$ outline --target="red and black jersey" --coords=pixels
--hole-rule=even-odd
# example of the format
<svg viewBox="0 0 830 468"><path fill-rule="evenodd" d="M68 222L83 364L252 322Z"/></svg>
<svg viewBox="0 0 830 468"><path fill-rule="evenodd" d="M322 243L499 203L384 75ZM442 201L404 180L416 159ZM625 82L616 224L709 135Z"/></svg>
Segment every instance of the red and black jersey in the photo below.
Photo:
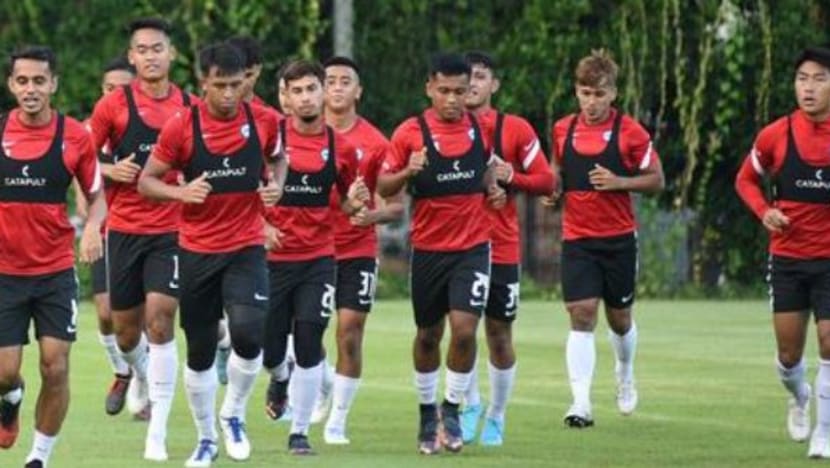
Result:
<svg viewBox="0 0 830 468"><path fill-rule="evenodd" d="M203 204L184 204L179 234L179 244L187 250L204 253L218 253L235 251L245 247L264 244L262 215L264 208L257 190L264 174L264 159L271 156L275 147L277 121L265 108L248 104L240 105L234 118L223 120L213 117L205 104L201 103L172 118L165 124L152 156L182 171L187 181L197 178L204 172L213 188Z"/></svg>
<svg viewBox="0 0 830 468"><path fill-rule="evenodd" d="M637 226L634 215L630 193L623 191L595 191L589 181L588 174L598 163L618 175L631 175L652 167L659 167L659 157L653 148L648 132L632 118L612 108L606 121L595 125L588 125L581 114L568 116L556 122L552 131L552 140L555 150L554 154L560 170L564 197L563 222L563 240L569 240L618 236L636 231Z"/></svg>
<svg viewBox="0 0 830 468"><path fill-rule="evenodd" d="M373 196L368 203L368 209L374 209L374 195L376 190L378 175L389 148L389 141L379 130L362 117L358 117L357 121L351 128L340 134L346 137L356 148L356 156L358 160L358 174L362 176L367 187ZM336 256L338 260L363 257L375 257L377 253L377 240L376 225L362 227L352 225L349 220L349 216L340 209L341 198L338 193L333 192L331 205L335 221L335 244Z"/></svg>
<svg viewBox="0 0 830 468"><path fill-rule="evenodd" d="M274 117L279 121L283 119L284 117L277 109L271 106L263 100L258 96L254 95L250 103L252 105L261 107L268 111Z"/></svg>
<svg viewBox="0 0 830 468"><path fill-rule="evenodd" d="M283 190L283 195L277 206L267 210L266 220L283 233L282 247L269 252L268 261L299 261L335 255L333 213L330 205L331 191L334 185L341 196L346 196L349 187L357 175L358 167L355 147L345 138L326 125L323 132L315 135L300 134L294 127L292 119L284 119L279 124L278 148L288 160L289 170Z"/></svg>
<svg viewBox="0 0 830 468"><path fill-rule="evenodd" d="M493 153L512 166L514 172L512 179L507 185L508 197L506 205L501 209L489 209L492 226L491 241L493 264L520 264L520 230L515 197L515 192L520 191L535 195L547 195L553 192L554 184L554 177L546 159L534 130L528 122L519 116L500 113L491 107L476 114L478 118L494 128L493 145Z"/></svg>
<svg viewBox="0 0 830 468"><path fill-rule="evenodd" d="M481 130L471 114L465 114L460 120L452 122L442 121L432 108L421 115L407 119L395 130L391 142L391 149L383 166L382 173L397 173L408 165L411 154L426 147L429 160L427 167L408 183L414 198L414 209L411 227L411 242L413 247L420 250L439 251L456 251L465 250L488 241L490 237L490 221L486 209L482 177L489 158L491 129L484 121Z"/></svg>
<svg viewBox="0 0 830 468"><path fill-rule="evenodd" d="M772 207L779 208L790 221L790 225L780 233L771 233L770 252L775 255L800 259L819 259L830 258L830 158L830 119L820 122L813 122L799 110L764 127L758 135L751 151L744 161L736 180L736 189L743 200L757 217L762 218L766 210ZM766 175L772 176L774 195L771 203L767 201L761 188L761 178Z"/></svg>
<svg viewBox="0 0 830 468"><path fill-rule="evenodd" d="M47 125L39 127L26 126L19 119L19 110L15 109L0 122L0 137L2 144L0 151L0 267L0 273L11 275L38 275L54 273L71 268L74 264L74 230L67 217L66 195L73 178L77 178L83 192L88 195L101 190L101 178L97 160L87 131L78 121L55 112Z"/></svg>
<svg viewBox="0 0 830 468"><path fill-rule="evenodd" d="M143 166L155 146L160 130L169 119L184 110L195 99L171 83L167 97L157 99L144 93L140 88L139 81L135 80L131 84L115 90L101 98L96 105L91 118L92 135L95 146L99 151L107 142L112 150L113 163L134 153L136 163ZM159 202L147 200L138 193L135 181L129 184L115 183L108 215L108 228L131 234L157 234L177 231L181 207L178 202ZM176 184L178 174L171 172L166 177L167 183Z"/></svg>

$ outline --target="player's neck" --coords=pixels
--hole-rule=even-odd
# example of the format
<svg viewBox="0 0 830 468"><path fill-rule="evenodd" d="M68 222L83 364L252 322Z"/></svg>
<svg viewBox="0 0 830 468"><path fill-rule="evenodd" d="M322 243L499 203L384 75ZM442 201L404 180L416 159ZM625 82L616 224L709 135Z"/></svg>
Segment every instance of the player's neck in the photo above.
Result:
<svg viewBox="0 0 830 468"><path fill-rule="evenodd" d="M493 109L489 100L488 101L478 106L472 107L467 107L467 111L472 113L476 115L481 115L492 110Z"/></svg>
<svg viewBox="0 0 830 468"><path fill-rule="evenodd" d="M155 99L161 99L166 97L169 95L171 86L169 78L165 78L155 81L149 81L139 78L138 81L139 89L145 94Z"/></svg>
<svg viewBox="0 0 830 468"><path fill-rule="evenodd" d="M238 103L231 111L224 112L219 108L212 106L210 103L206 103L206 107L211 117L217 120L224 121L229 121L235 119L238 113L239 107Z"/></svg>
<svg viewBox="0 0 830 468"><path fill-rule="evenodd" d="M815 124L820 124L826 122L830 117L830 108L820 113L809 113L802 111L802 113L806 119Z"/></svg>
<svg viewBox="0 0 830 468"><path fill-rule="evenodd" d="M51 106L47 106L42 110L35 114L31 114L24 112L21 109L17 114L17 118L20 123L27 127L43 127L47 125L51 122L53 112Z"/></svg>
<svg viewBox="0 0 830 468"><path fill-rule="evenodd" d="M353 107L346 111L341 113L335 112L327 109L325 114L326 122L329 125L339 132L346 132L352 129L358 123L358 115L355 108Z"/></svg>
<svg viewBox="0 0 830 468"><path fill-rule="evenodd" d="M612 114L612 109L610 108L599 116L593 119L589 118L587 114L582 113L582 119L585 124L589 126L594 126L601 125L608 121Z"/></svg>
<svg viewBox="0 0 830 468"><path fill-rule="evenodd" d="M321 114L311 121L307 121L300 117L295 115L291 115L292 125L299 134L308 135L316 135L323 132L324 122L323 114Z"/></svg>
<svg viewBox="0 0 830 468"><path fill-rule="evenodd" d="M254 92L251 92L243 96L242 100L247 103L252 103L254 99L255 95Z"/></svg>

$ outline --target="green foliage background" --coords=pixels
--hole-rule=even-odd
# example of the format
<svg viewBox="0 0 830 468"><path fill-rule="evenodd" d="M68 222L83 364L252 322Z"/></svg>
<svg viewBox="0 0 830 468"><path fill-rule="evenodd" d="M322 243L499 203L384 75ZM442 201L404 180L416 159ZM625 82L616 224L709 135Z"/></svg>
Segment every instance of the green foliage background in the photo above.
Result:
<svg viewBox="0 0 830 468"><path fill-rule="evenodd" d="M694 213L687 225L688 236L677 236L672 229L659 249L685 249L676 239L687 239L692 251L691 276L693 285L709 287L757 283L764 264L766 239L756 221L741 205L732 188L733 176L761 126L794 108L792 59L804 45L827 43L830 38L830 2L815 0L699 0L692 2L677 0L432 0L355 0L354 45L366 90L361 111L386 131L424 106L423 86L428 54L439 49L482 49L492 51L500 62L503 86L497 98L498 107L528 117L546 144L553 121L575 109L571 77L575 63L593 48L610 48L621 66L619 106L642 121L652 131L667 174L667 189L657 202L658 209ZM180 52L174 79L192 90L195 84L193 57L202 44L238 33L252 34L264 42L267 64L257 91L268 101L275 101L274 71L289 57L326 57L331 54L332 0L202 0L165 1L72 0L60 2L41 0L0 0L0 43L6 50L23 43L44 43L56 48L61 64L61 85L56 104L76 117L88 114L99 94L98 81L102 66L126 47L124 24L136 16L161 15L175 24L175 43ZM0 97L0 109L12 106L11 98L6 93ZM644 290L661 290L657 285L644 285Z"/></svg>

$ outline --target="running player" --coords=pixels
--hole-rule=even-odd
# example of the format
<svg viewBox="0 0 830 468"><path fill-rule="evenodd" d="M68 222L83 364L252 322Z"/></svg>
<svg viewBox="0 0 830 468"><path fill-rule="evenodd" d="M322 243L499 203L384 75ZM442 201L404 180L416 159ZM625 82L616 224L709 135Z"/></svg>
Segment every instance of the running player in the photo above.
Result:
<svg viewBox="0 0 830 468"><path fill-rule="evenodd" d="M479 119L488 121L494 129L493 153L506 163L498 166L499 178L503 180L509 194L506 206L500 210L490 210L492 226L491 247L492 262L489 297L485 313L485 330L489 352L488 369L490 385L490 400L480 440L481 445L500 446L503 442L505 411L515 379L516 359L512 337L512 324L517 315L520 295L520 229L514 194L518 191L536 195L548 195L554 188L554 179L535 132L529 123L519 116L499 112L491 106L492 97L500 87L493 58L484 52L470 52L464 55L472 70L471 87L466 103L467 109L475 114ZM460 418L465 443L472 443L475 439L479 420L482 414L477 374L474 368L465 398L465 407Z"/></svg>
<svg viewBox="0 0 830 468"><path fill-rule="evenodd" d="M403 206L399 198L376 204L374 200L377 177L389 147L389 142L377 128L357 113L357 104L363 93L357 64L347 57L332 57L325 62L326 82L326 99L325 112L327 124L357 147L358 169L372 197L367 207L350 218L335 206L335 246L337 262L336 306L337 312L337 366L333 384L332 408L325 427L324 440L330 444L349 444L346 434L346 419L359 385L362 367L362 343L366 320L372 306L377 282L377 242L376 225L399 220L403 214ZM339 197L333 199L339 206Z"/></svg>
<svg viewBox="0 0 830 468"><path fill-rule="evenodd" d="M412 255L411 264L411 292L417 332L413 348L416 386L419 394L420 410L419 451L424 454L438 453L441 442L449 451L458 452L463 446L459 417L459 406L468 387L475 358L476 332L479 319L486 305L490 280L490 223L485 201L485 187L504 204L504 191L496 185L492 173L488 168L490 131L482 132L477 118L466 112L464 106L470 85L470 66L458 54L438 54L432 60L426 90L432 104L428 110L403 122L393 134L391 148L378 179L378 191L383 197L397 194L407 185L414 199L414 210L411 228ZM439 442L437 396L438 376L441 358L440 344L448 316L451 333L447 356L445 398L439 409L443 430Z"/></svg>
<svg viewBox="0 0 830 468"><path fill-rule="evenodd" d="M284 409L289 374L286 358L287 335L293 330L296 363L291 378L294 387L291 393L292 419L288 446L291 453L299 455L312 453L307 436L311 416L321 381L323 364L322 338L334 305L335 284L334 233L330 203L331 190L335 185L343 199L343 208L349 214L356 214L368 199L368 190L357 174L355 147L325 124L323 112L325 75L322 66L313 62L302 60L290 63L285 70L286 98L292 111L291 116L280 122L278 142L289 163L289 171L282 198L278 206L268 211L267 220L280 234L273 250L268 253L270 277L270 299L266 328L264 364L276 382L276 388L269 388L268 402L272 412L279 417Z"/></svg>
<svg viewBox="0 0 830 468"><path fill-rule="evenodd" d="M149 384L148 393L152 408L143 458L164 462L168 457L166 447L166 429L177 378L178 357L174 336L174 322L179 285L179 260L177 254L177 234L181 207L178 202L157 202L144 199L136 190L136 179L151 152L163 123L190 104L190 97L169 81L169 71L176 52L170 41L171 26L161 18L137 19L129 25L130 42L128 56L137 71L137 78L129 86L118 89L102 98L96 105L91 120L94 143L99 150L107 143L113 150L113 164L103 164L104 174L113 182L114 188L107 223L108 274L113 323L119 346L125 359L132 367L142 388ZM167 174L167 183L176 184L177 174L172 172ZM149 341L149 353L146 339L141 332L145 327Z"/></svg>
<svg viewBox="0 0 830 468"><path fill-rule="evenodd" d="M580 60L575 73L575 92L580 111L556 121L552 131L553 165L558 168L564 194L562 264L562 290L571 325L566 348L566 359L573 401L565 416L566 426L580 428L593 426L590 392L595 364L595 344L594 333L600 301L604 301L609 327L609 337L616 356L617 406L622 415L632 414L638 402L633 370L637 339L637 329L632 316L636 285L637 257L636 223L631 200L631 192L655 193L663 189L664 179L658 155L654 150L648 132L632 118L612 107L616 94L617 65L605 50L597 50Z"/></svg>
<svg viewBox="0 0 830 468"><path fill-rule="evenodd" d="M4 292L0 297L0 448L7 449L14 444L19 432L19 410L23 399L24 384L20 373L23 345L28 344L29 326L33 320L40 353L41 386L35 409L35 431L31 450L26 459L26 468L42 468L46 466L69 405L68 369L71 344L76 339L78 306L78 286L74 269L74 231L67 217L67 194L74 176L89 201L89 216L81 237L80 260L91 263L102 256L101 227L106 211L98 162L87 132L82 124L53 110L50 99L57 89L56 57L50 48L39 46L22 48L10 55L8 85L19 106L0 119L0 171L3 175L0 193L0 288Z"/></svg>
<svg viewBox="0 0 830 468"><path fill-rule="evenodd" d="M826 182L824 173L830 174L830 161L826 155L830 137L830 48L811 47L802 51L796 60L794 87L798 107L794 112L771 123L760 131L737 176L736 189L743 201L760 220L770 234L768 279L774 328L777 344L777 368L781 382L790 394L787 422L790 437L798 443L811 438L807 456L813 458L830 458L830 402L826 397L830 392L830 271L830 238L827 234L830 227L830 182ZM815 383L817 421L810 437L810 411L811 389L806 380L806 365L803 357L810 312L814 313L819 343L819 368ZM765 197L762 181L763 177L771 177L774 187L772 201Z"/></svg>
<svg viewBox="0 0 830 468"><path fill-rule="evenodd" d="M162 131L157 145L139 180L139 191L153 200L178 200L184 204L180 235L181 321L187 340L186 392L198 431L198 445L185 466L209 466L217 455L214 408L217 383L213 366L217 343L216 326L226 310L233 349L228 362L228 388L219 414L227 454L236 461L249 459L251 449L245 425L245 408L262 363L263 326L267 307L268 289L265 257L261 198L267 207L276 203L281 193L272 168L265 169L265 156L272 154L275 146L277 119L263 107L241 102L241 90L244 85L244 61L237 49L225 42L204 48L198 56L205 101L169 120ZM183 171L187 185L171 187L162 178L174 167ZM267 185L262 186L263 173L270 174ZM284 180L285 163L283 159L281 173Z"/></svg>

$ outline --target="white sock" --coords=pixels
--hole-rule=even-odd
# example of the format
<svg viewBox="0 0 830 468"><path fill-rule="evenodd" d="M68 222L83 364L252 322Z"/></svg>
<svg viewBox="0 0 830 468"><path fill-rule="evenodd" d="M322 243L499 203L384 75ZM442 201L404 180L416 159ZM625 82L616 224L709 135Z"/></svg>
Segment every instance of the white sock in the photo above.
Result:
<svg viewBox="0 0 830 468"><path fill-rule="evenodd" d="M333 387L336 374L335 368L326 359L322 362L324 363L322 378L321 387L325 393L330 393L332 387Z"/></svg>
<svg viewBox="0 0 830 468"><path fill-rule="evenodd" d="M185 366L184 379L187 397L192 416L197 429L198 440L208 439L215 441L217 437L215 425L215 400L218 382L214 365L204 371L195 371Z"/></svg>
<svg viewBox="0 0 830 468"><path fill-rule="evenodd" d="M469 385L465 393L464 402L466 406L476 406L481 404L481 400L480 391L478 383L478 367L477 362L477 358L470 373L469 381Z"/></svg>
<svg viewBox="0 0 830 468"><path fill-rule="evenodd" d="M14 405L18 403L22 400L23 395L23 391L22 387L18 387L1 396L3 400Z"/></svg>
<svg viewBox="0 0 830 468"><path fill-rule="evenodd" d="M345 428L347 416L353 401L361 380L360 378L354 378L338 374L335 374L334 378L333 387L332 408L327 422L326 427Z"/></svg>
<svg viewBox="0 0 830 468"><path fill-rule="evenodd" d="M322 380L323 368L322 362L311 368L304 368L298 365L295 366L291 380L291 384L295 386L295 391L290 392L289 398L292 410L292 419L290 433L307 435L311 417Z"/></svg>
<svg viewBox="0 0 830 468"><path fill-rule="evenodd" d="M278 366L271 368L267 369L268 373L278 381L283 382L289 379L290 375L289 370L288 360L286 357Z"/></svg>
<svg viewBox="0 0 830 468"><path fill-rule="evenodd" d="M806 366L803 359L791 368L786 368L776 357L776 366L781 381L784 386L793 396L797 401L799 405L803 405L809 395L805 377L806 371Z"/></svg>
<svg viewBox="0 0 830 468"><path fill-rule="evenodd" d="M219 327L223 330L222 337L218 342L217 347L223 349L227 349L231 347L231 339L228 327L227 319L222 318L219 322Z"/></svg>
<svg viewBox="0 0 830 468"><path fill-rule="evenodd" d="M616 356L615 373L619 382L631 382L633 379L633 368L636 351L638 334L636 324L632 319L631 327L625 335L618 335L609 329L609 337Z"/></svg>
<svg viewBox="0 0 830 468"><path fill-rule="evenodd" d="M488 361L488 366L491 396L487 416L489 418L501 421L504 419L507 403L512 392L515 379L516 366L515 362L509 369L500 369L496 367Z"/></svg>
<svg viewBox="0 0 830 468"><path fill-rule="evenodd" d="M595 341L593 332L572 331L568 335L566 347L566 361L574 404L588 410L591 408L590 393L596 358Z"/></svg>
<svg viewBox="0 0 830 468"><path fill-rule="evenodd" d="M120 350L123 358L131 367L136 374L136 378L142 381L147 381L148 354L148 344L146 335L142 332L139 342L134 349L126 352Z"/></svg>
<svg viewBox="0 0 830 468"><path fill-rule="evenodd" d="M416 371L414 379L416 388L419 396L419 403L423 405L428 404L435 404L437 399L437 395L439 371L437 368L435 371L423 373Z"/></svg>
<svg viewBox="0 0 830 468"><path fill-rule="evenodd" d="M34 436L31 450L26 459L27 463L33 460L40 460L46 466L50 457L54 444L58 436L48 436L36 430Z"/></svg>
<svg viewBox="0 0 830 468"><path fill-rule="evenodd" d="M445 377L445 399L450 403L458 405L463 401L464 395L469 386L471 372L455 372L448 368L447 367Z"/></svg>
<svg viewBox="0 0 830 468"><path fill-rule="evenodd" d="M116 338L114 334L101 334L99 331L99 340L105 349L107 357L112 367L113 373L120 375L128 375L130 371L129 364L127 364L118 348Z"/></svg>
<svg viewBox="0 0 830 468"><path fill-rule="evenodd" d="M262 366L262 352L256 358L249 360L239 357L236 353L232 351L228 360L227 375L228 373L228 381L226 393L220 411L220 417L225 418L238 417L241 421L245 421L245 416L247 403L252 392L258 374Z"/></svg>
<svg viewBox="0 0 830 468"><path fill-rule="evenodd" d="M178 354L175 339L165 344L149 343L150 347L147 371L148 383L148 394L151 405L151 415L147 433L147 437L163 443L166 438L168 418L171 410L175 391L178 369Z"/></svg>
<svg viewBox="0 0 830 468"><path fill-rule="evenodd" d="M830 360L819 359L819 367L815 382L816 408L816 423L814 433L823 434L826 438L830 433Z"/></svg>

